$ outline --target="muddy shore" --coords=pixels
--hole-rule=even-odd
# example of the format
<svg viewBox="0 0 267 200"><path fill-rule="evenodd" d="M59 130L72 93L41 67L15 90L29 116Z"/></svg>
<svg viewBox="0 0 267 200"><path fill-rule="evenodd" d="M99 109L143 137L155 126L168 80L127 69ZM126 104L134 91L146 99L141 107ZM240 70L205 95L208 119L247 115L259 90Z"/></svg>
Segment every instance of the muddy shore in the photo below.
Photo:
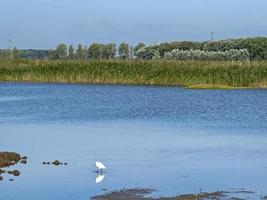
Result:
<svg viewBox="0 0 267 200"><path fill-rule="evenodd" d="M208 192L204 192L196 194L184 194L176 196L170 197L155 197L151 196L153 191L154 190L148 189L144 189L138 188L140 189L124 189L119 191L115 191L101 195L92 197L91 200L229 200L243 200L250 196L253 198L257 195L254 192L250 191L241 190L237 191L224 191ZM260 197L260 199L267 200L267 196L263 197Z"/></svg>

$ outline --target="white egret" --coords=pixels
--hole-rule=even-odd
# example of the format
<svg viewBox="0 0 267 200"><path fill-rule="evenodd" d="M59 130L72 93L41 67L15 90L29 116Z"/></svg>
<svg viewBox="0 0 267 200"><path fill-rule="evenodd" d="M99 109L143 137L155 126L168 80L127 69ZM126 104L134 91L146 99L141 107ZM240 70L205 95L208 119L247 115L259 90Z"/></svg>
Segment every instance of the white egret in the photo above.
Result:
<svg viewBox="0 0 267 200"><path fill-rule="evenodd" d="M102 172L102 170L106 169L105 165L101 162L97 161L95 163L96 168L97 167L100 172Z"/></svg>

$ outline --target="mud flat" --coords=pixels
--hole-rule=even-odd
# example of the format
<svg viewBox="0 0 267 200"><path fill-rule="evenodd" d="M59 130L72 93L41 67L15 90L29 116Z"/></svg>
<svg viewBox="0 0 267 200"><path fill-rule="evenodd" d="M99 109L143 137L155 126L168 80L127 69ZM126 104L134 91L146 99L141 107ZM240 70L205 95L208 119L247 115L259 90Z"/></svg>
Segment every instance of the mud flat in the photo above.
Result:
<svg viewBox="0 0 267 200"><path fill-rule="evenodd" d="M254 192L242 190L238 191L225 191L209 192L211 193L205 192L197 194L185 194L172 197L152 197L151 195L153 191L154 190L148 189L123 189L123 190L111 192L103 195L95 196L90 199L95 200L146 200L215 200L213 199L220 200L230 199L233 200L238 200L247 199L248 196L255 196L252 198L256 197ZM263 199L265 198L264 196Z"/></svg>

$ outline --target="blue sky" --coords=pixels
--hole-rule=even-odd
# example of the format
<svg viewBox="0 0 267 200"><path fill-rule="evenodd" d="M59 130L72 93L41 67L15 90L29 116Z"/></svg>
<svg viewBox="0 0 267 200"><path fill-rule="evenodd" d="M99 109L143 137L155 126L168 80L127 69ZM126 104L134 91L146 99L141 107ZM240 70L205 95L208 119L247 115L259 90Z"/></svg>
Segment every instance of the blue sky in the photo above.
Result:
<svg viewBox="0 0 267 200"><path fill-rule="evenodd" d="M167 41L186 40L205 40L209 39L211 31L215 32L215 39L255 36L267 36L267 0L0 0L0 48L4 48L8 47L8 34L12 34L13 45L19 48L54 48L58 43L75 44L82 43L88 45L93 42L102 42L100 43L112 42L119 43L125 41L135 45L137 42L152 43Z"/></svg>

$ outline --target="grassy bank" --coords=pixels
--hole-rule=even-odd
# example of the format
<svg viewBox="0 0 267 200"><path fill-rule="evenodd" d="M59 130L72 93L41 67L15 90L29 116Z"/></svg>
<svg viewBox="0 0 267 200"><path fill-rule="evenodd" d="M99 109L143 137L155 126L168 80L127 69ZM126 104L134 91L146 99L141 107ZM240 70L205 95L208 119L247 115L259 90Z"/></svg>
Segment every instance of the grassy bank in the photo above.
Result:
<svg viewBox="0 0 267 200"><path fill-rule="evenodd" d="M0 81L36 82L78 83L111 84L131 84L154 85L179 85L191 88L219 88L226 89L238 87L267 87L267 62L229 62L223 61L219 62L211 61L153 61L103 61L53 61L43 61L21 60L12 62L4 61L0 61Z"/></svg>

